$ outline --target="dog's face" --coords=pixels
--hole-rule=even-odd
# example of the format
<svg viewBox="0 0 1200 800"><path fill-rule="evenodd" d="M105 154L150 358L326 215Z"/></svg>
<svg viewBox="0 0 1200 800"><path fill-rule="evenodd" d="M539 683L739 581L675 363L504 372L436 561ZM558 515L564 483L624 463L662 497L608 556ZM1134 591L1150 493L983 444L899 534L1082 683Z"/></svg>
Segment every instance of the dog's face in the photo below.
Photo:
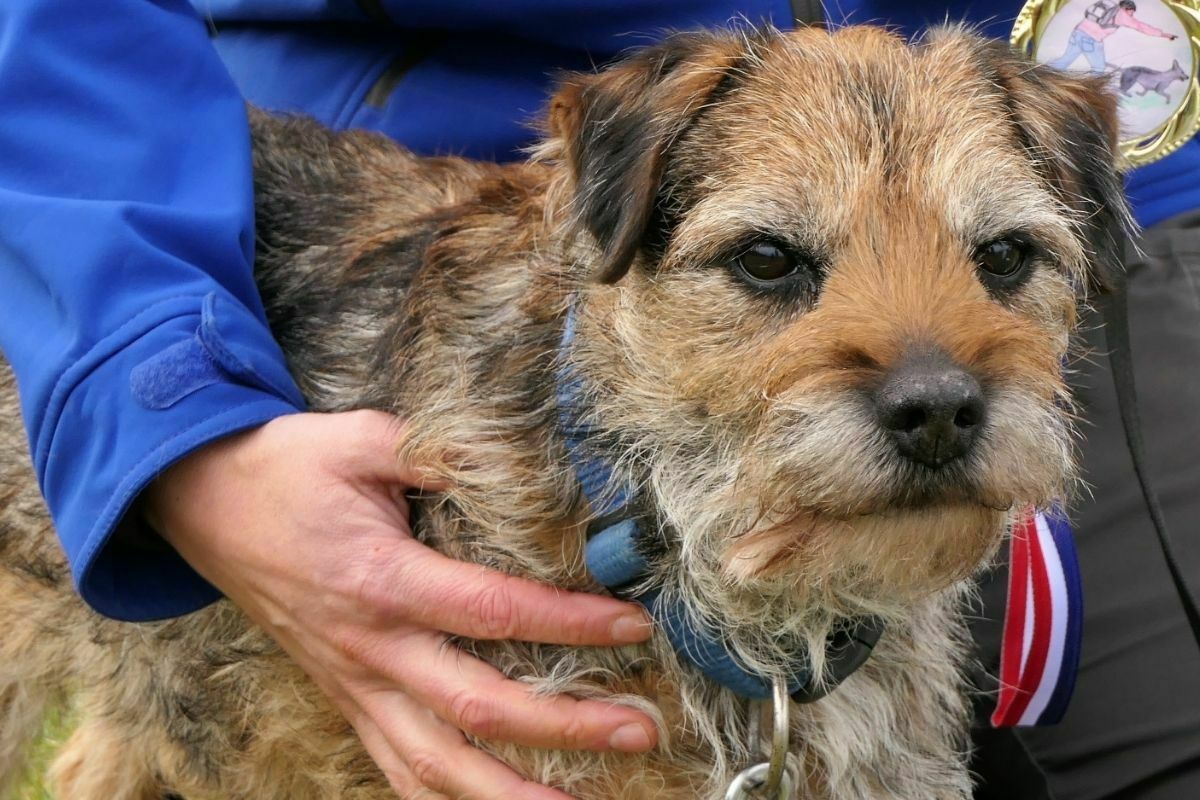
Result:
<svg viewBox="0 0 1200 800"><path fill-rule="evenodd" d="M676 534L697 595L807 597L860 610L926 594L968 574L991 551L1011 513L1061 497L1072 475L1071 428L1061 373L1080 291L1089 284L1104 287L1116 262L1108 231L1125 223L1125 208L1115 167L1115 113L1099 84L1030 66L998 46L959 31L944 31L913 47L878 29L678 37L599 75L568 79L552 107L552 147L570 168L565 190L590 250L580 261L596 264L583 291L577 364L598 388L598 413Z"/></svg>

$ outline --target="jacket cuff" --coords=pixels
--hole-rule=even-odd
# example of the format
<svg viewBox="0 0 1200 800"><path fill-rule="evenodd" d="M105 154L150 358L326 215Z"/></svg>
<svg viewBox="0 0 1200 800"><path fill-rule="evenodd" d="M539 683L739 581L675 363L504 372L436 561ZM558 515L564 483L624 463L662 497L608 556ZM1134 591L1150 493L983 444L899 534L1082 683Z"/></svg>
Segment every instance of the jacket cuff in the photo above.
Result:
<svg viewBox="0 0 1200 800"><path fill-rule="evenodd" d="M304 408L303 400L265 323L229 295L215 292L201 298L174 298L152 307L97 344L62 376L53 392L33 460L81 596L99 613L125 621L146 621L190 613L220 596L130 509L145 487L169 466L207 443Z"/></svg>

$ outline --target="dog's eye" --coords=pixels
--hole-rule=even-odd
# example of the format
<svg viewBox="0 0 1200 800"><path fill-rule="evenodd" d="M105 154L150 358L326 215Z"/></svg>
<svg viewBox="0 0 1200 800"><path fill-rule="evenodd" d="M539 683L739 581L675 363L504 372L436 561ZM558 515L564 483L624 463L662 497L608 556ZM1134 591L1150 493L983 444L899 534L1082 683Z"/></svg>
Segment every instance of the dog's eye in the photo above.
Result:
<svg viewBox="0 0 1200 800"><path fill-rule="evenodd" d="M977 248L974 255L975 260L979 267L991 275L1009 282L1016 280L1023 272L1029 260L1030 248L1027 244L1011 237L1001 237L984 244Z"/></svg>
<svg viewBox="0 0 1200 800"><path fill-rule="evenodd" d="M758 242L733 260L735 265L748 276L758 281L769 282L785 278L796 272L798 265L796 258L773 244L766 242Z"/></svg>

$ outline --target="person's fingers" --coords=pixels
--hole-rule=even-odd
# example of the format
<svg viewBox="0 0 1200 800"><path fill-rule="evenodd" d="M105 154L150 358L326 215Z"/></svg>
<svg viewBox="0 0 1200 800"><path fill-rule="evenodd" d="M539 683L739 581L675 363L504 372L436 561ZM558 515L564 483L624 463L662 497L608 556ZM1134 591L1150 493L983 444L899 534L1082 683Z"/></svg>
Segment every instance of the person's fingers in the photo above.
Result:
<svg viewBox="0 0 1200 800"><path fill-rule="evenodd" d="M375 721L386 740L401 757L419 784L456 800L571 800L568 795L525 779L497 760L470 745L460 732L438 719L412 699L399 692L378 690L365 699L364 708Z"/></svg>
<svg viewBox="0 0 1200 800"><path fill-rule="evenodd" d="M380 637L373 649L351 654L359 663L402 685L406 694L457 728L482 739L506 741L534 747L557 749L617 750L637 753L651 748L658 738L654 721L633 708L596 700L578 699L568 696L536 696L528 685L509 679L486 663L446 644L445 638L431 631L421 631L402 638Z"/></svg>
<svg viewBox="0 0 1200 800"><path fill-rule="evenodd" d="M506 639L570 645L610 646L642 642L652 633L649 618L640 606L602 596L563 590L448 558L412 539L397 540L390 553L370 565L360 579L360 601L374 612L474 639Z"/></svg>
<svg viewBox="0 0 1200 800"><path fill-rule="evenodd" d="M360 713L353 724L358 735L368 753L386 777L391 787L401 800L449 800L446 796L422 784L395 752L378 726L364 713Z"/></svg>

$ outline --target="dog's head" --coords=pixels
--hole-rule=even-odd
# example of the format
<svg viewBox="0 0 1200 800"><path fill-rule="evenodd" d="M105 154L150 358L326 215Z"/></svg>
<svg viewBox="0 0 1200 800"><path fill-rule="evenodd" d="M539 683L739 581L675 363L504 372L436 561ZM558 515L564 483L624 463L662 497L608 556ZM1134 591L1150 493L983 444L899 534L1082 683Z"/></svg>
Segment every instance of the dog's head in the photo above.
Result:
<svg viewBox="0 0 1200 800"><path fill-rule="evenodd" d="M1117 171L1115 104L1098 79L1070 76L1024 62L1002 46L957 29L940 30L913 46L879 29L851 28L832 33L814 31L678 35L599 74L567 77L551 106L548 154L564 167L557 190L577 232L574 248L580 276L578 336L570 357L592 389L597 418L620 461L652 500L678 542L693 601L720 595L724 616L744 591L747 618L761 613L763 591L793 609L814 606L880 610L947 585L972 571L994 547L1011 513L1061 497L1072 478L1072 436L1062 372L1080 293L1110 284L1120 268L1114 235L1129 220Z"/></svg>

